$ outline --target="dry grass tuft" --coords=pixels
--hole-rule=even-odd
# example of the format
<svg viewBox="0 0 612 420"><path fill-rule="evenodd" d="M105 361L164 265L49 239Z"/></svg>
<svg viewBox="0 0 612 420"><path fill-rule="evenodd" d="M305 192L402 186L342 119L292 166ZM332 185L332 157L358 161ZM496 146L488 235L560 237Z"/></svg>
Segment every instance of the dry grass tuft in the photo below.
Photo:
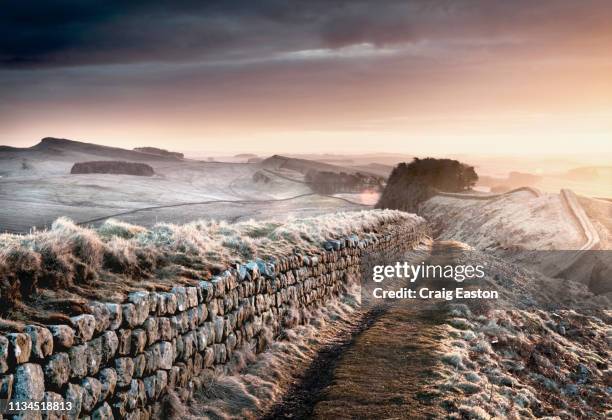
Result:
<svg viewBox="0 0 612 420"><path fill-rule="evenodd" d="M55 300L78 300L83 298L121 300L125 293L138 288L163 289L177 283L186 283L215 275L238 262L259 258L263 259L295 253L318 253L324 241L386 230L391 225L399 222L420 220L416 216L394 210L379 210L331 214L279 223L275 221L250 221L234 224L209 220L202 220L183 225L161 223L149 229L110 219L97 229L79 226L65 218L57 219L49 230L23 235L0 234L0 316L15 317L15 309L20 305L20 312L29 314L38 319L44 319L47 311L65 311L50 304ZM30 307L23 311L23 305Z"/></svg>

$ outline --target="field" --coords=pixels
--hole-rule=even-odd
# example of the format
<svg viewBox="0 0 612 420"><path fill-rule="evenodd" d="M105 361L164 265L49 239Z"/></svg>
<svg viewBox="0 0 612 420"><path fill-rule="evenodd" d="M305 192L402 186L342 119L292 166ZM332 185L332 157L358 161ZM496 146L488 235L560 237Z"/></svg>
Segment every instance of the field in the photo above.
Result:
<svg viewBox="0 0 612 420"><path fill-rule="evenodd" d="M344 194L341 199L313 194L309 187L302 182L303 173L282 168L279 172L267 170L270 165L229 162L210 162L159 157L132 151L100 147L93 151L86 144L66 141L48 141L29 149L0 150L0 205L4 209L0 215L0 231L22 233L47 227L58 217L67 217L78 223L97 225L106 218L114 217L147 227L159 222L184 223L203 218L232 221L248 219L284 218L289 215L308 216L335 211L363 210L359 194ZM70 168L75 162L116 158L144 161L153 167L156 173L153 177L101 174L70 175ZM254 174L265 171L267 182L255 181ZM308 164L300 161L300 170Z"/></svg>

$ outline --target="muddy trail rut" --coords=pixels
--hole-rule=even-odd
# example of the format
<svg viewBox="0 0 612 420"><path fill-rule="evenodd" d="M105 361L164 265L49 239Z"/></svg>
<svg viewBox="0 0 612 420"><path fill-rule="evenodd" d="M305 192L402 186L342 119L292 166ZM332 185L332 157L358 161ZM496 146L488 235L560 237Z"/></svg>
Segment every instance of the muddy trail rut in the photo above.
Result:
<svg viewBox="0 0 612 420"><path fill-rule="evenodd" d="M413 301L374 307L365 314L361 322L321 350L307 371L303 373L281 402L272 408L264 419L325 419L332 418L375 419L438 418L445 414L435 402L437 395L432 383L436 380L434 369L436 361L434 355L442 335L440 326L444 318L444 313L439 305L418 301Z"/></svg>

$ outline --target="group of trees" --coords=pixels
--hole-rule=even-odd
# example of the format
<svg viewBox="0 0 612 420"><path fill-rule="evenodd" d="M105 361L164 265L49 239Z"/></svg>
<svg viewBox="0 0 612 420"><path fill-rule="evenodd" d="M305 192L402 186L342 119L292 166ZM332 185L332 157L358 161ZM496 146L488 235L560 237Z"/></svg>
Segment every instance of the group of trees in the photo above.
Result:
<svg viewBox="0 0 612 420"><path fill-rule="evenodd" d="M416 212L419 204L434 195L436 190L450 192L459 192L473 187L478 180L478 176L473 168L456 160L427 158L423 159L415 158L411 163L401 163L394 168L388 180L387 185L377 205L378 208L388 208Z"/></svg>
<svg viewBox="0 0 612 420"><path fill-rule="evenodd" d="M383 178L372 175L360 173L352 173L310 170L305 174L305 180L313 190L318 193L327 194L359 192L370 189L380 190L384 183Z"/></svg>

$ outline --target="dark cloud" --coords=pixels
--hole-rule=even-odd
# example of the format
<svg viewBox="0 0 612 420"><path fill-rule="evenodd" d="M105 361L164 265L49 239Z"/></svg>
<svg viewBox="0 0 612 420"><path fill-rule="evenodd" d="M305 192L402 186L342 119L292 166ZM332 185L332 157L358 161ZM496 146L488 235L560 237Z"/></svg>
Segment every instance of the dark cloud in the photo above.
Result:
<svg viewBox="0 0 612 420"><path fill-rule="evenodd" d="M80 0L10 0L3 3L0 15L0 67L37 67L158 61L193 61L231 57L253 57L292 50L342 47L355 44L391 45L428 39L488 38L492 36L532 36L537 41L596 29L609 24L612 12L606 0L592 0L581 2L562 0L548 2L514 1L386 0L376 1L354 0L349 1L331 0L290 1L272 0L244 1Z"/></svg>

